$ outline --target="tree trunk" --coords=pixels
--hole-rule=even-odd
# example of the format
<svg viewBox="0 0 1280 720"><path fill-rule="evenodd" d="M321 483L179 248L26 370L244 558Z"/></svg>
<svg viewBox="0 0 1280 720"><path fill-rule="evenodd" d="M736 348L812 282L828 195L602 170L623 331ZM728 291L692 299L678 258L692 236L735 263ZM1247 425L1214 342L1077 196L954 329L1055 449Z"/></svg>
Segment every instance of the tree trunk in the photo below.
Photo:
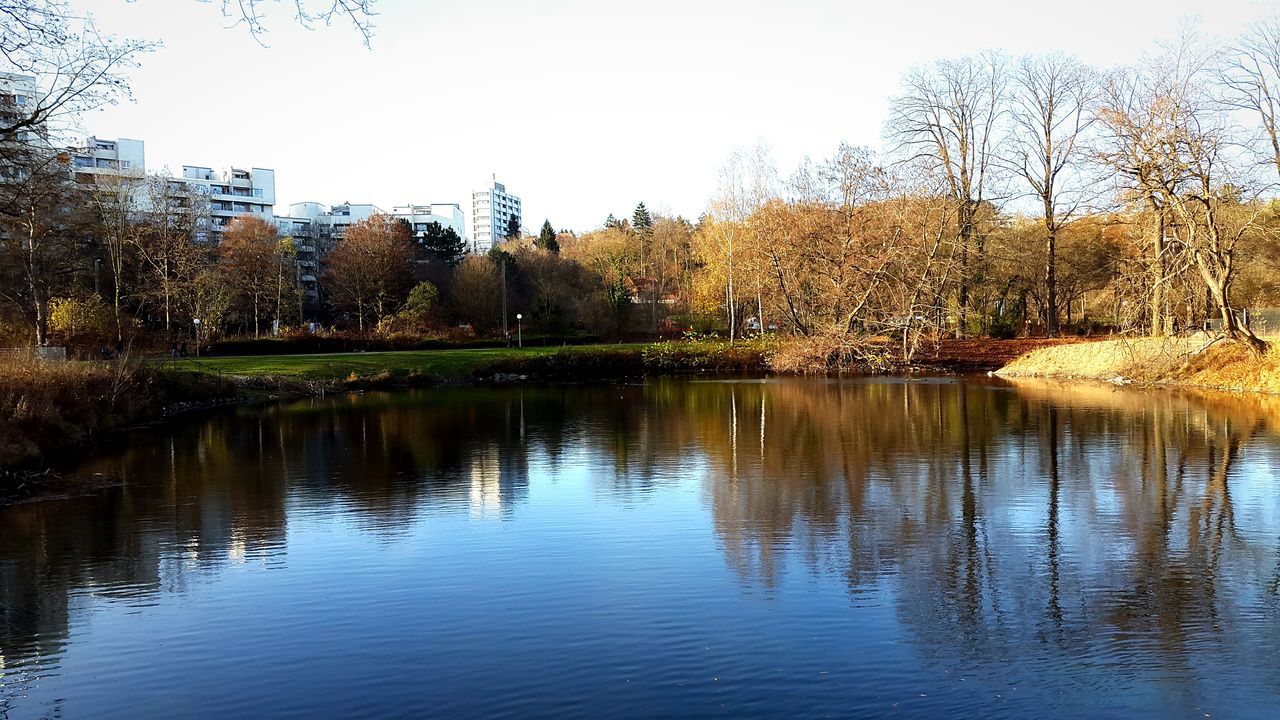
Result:
<svg viewBox="0 0 1280 720"><path fill-rule="evenodd" d="M973 201L966 199L961 202L961 211L959 219L960 261L960 272L958 294L957 298L958 304L959 321L955 333L957 340L967 337L969 317L971 289L970 266L970 254L973 242L974 219L976 212Z"/></svg>
<svg viewBox="0 0 1280 720"><path fill-rule="evenodd" d="M35 320L34 325L37 346L43 346L47 344L48 340L48 318L47 301L35 296L34 301Z"/></svg>
<svg viewBox="0 0 1280 720"><path fill-rule="evenodd" d="M1046 287L1046 333L1048 338L1055 338L1059 335L1057 305L1056 266L1056 229L1049 221L1047 229L1046 250L1047 256L1045 281Z"/></svg>
<svg viewBox="0 0 1280 720"><path fill-rule="evenodd" d="M1265 352L1269 344L1259 338L1240 322L1229 299L1229 285L1215 273L1201 253L1196 253L1197 266L1213 300L1218 306L1222 324L1222 335L1233 340L1241 341L1257 354Z"/></svg>
<svg viewBox="0 0 1280 720"><path fill-rule="evenodd" d="M122 320L121 313L121 300L120 283L118 277L112 280L114 284L113 291L113 311L115 323L117 331L117 342L123 342Z"/></svg>
<svg viewBox="0 0 1280 720"><path fill-rule="evenodd" d="M732 234L730 234L729 244L728 265L727 300L727 309L729 329L729 342L732 344L735 338L736 324L734 301L734 266L733 243Z"/></svg>
<svg viewBox="0 0 1280 720"><path fill-rule="evenodd" d="M1156 336L1162 336L1167 334L1167 325L1164 311L1167 276L1165 249L1165 219L1161 210L1152 203L1157 219L1152 247L1154 256L1152 266L1152 291L1150 300L1151 318L1151 335Z"/></svg>

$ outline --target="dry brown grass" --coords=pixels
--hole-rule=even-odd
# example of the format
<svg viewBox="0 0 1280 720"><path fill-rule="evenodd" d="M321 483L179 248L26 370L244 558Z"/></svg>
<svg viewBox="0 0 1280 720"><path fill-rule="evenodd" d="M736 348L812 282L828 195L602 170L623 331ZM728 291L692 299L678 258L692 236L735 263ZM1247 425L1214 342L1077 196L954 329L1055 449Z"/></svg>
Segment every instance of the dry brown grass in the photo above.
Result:
<svg viewBox="0 0 1280 720"><path fill-rule="evenodd" d="M72 458L102 434L159 414L171 403L186 401L198 402L235 392L216 379L185 374L165 373L132 362L48 362L24 358L11 358L0 361L0 470L20 468L45 468L60 464L54 460Z"/></svg>
<svg viewBox="0 0 1280 720"><path fill-rule="evenodd" d="M1042 348L1021 356L996 373L1005 377L1053 377L1189 387L1240 392L1280 393L1280 346L1274 343L1265 355L1259 356L1238 342L1215 341L1204 335L1181 338L1140 338L1104 341L1063 347Z"/></svg>

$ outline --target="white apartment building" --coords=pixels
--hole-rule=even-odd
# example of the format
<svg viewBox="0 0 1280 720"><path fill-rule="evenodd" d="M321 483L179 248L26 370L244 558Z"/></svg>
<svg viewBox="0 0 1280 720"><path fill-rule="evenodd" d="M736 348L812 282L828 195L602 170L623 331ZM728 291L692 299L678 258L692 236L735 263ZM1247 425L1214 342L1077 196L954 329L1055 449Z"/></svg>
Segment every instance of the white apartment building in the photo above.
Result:
<svg viewBox="0 0 1280 720"><path fill-rule="evenodd" d="M142 175L145 171L145 146L144 141L126 138L105 139L89 136L80 147L70 149L75 173L79 176L84 176L105 173L116 173Z"/></svg>
<svg viewBox="0 0 1280 720"><path fill-rule="evenodd" d="M211 227L215 233L224 231L233 218L247 214L256 215L269 222L273 221L273 212L275 201L275 170L259 168L244 169L232 167L226 167L216 171L206 166L184 166L181 178L176 179L195 192L203 193L209 196L210 204Z"/></svg>
<svg viewBox="0 0 1280 720"><path fill-rule="evenodd" d="M470 250L477 253L486 253L498 242L506 237L508 223L513 217L518 224L522 222L521 199L507 192L504 185L497 182L495 176L488 187L473 193L473 231Z"/></svg>
<svg viewBox="0 0 1280 720"><path fill-rule="evenodd" d="M381 208L372 204L355 204L347 202L327 208L322 203L312 202L303 202L290 205L287 220L305 220L312 224L316 233L325 237L334 239L342 237L349 226L366 219L375 214L386 214Z"/></svg>
<svg viewBox="0 0 1280 720"><path fill-rule="evenodd" d="M280 236L292 238L296 252L296 261L298 268L298 278L303 294L305 303L316 303L319 298L318 276L322 273L319 263L322 253L327 250L327 238L321 237L311 217L275 216L274 221ZM319 205L312 203L299 203L291 206L291 208L307 205Z"/></svg>
<svg viewBox="0 0 1280 720"><path fill-rule="evenodd" d="M329 207L317 202L291 203L288 216L276 216L274 220L280 235L292 237L296 247L300 282L306 303L312 304L319 301L319 277L321 273L321 260L332 248L335 241L343 236L349 226L383 211L376 205L344 203Z"/></svg>
<svg viewBox="0 0 1280 720"><path fill-rule="evenodd" d="M215 233L223 232L234 217L251 214L271 222L275 200L275 175L273 170L260 168L245 169L227 166L216 171L210 167L184 165L181 176L170 179L171 191L180 194L188 192L206 195L209 199L209 227ZM94 175L111 174L144 176L145 170L145 141L125 138L107 139L90 136L78 147L70 148L74 172L80 181L89 181Z"/></svg>
<svg viewBox="0 0 1280 720"><path fill-rule="evenodd" d="M458 237L465 240L464 215L459 205L455 203L435 203L394 206L391 215L396 218L402 219L408 222L412 227L415 237L420 238L424 236L427 224L434 222L446 228L452 228L457 233Z"/></svg>
<svg viewBox="0 0 1280 720"><path fill-rule="evenodd" d="M22 118L29 115L37 104L37 89L35 78L31 76L0 72L0 122L10 127ZM33 142L39 133L27 129L18 133L15 140L21 143ZM36 131L43 131L44 127L38 127Z"/></svg>

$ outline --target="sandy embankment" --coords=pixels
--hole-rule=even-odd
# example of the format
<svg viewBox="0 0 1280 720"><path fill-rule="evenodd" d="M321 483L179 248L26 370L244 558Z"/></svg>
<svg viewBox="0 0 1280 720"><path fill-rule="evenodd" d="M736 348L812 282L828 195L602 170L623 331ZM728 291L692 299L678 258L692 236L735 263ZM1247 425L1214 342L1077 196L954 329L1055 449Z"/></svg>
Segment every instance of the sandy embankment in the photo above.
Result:
<svg viewBox="0 0 1280 720"><path fill-rule="evenodd" d="M996 375L1004 377L1047 377L1200 388L1226 391L1280 393L1280 338L1271 338L1271 347L1265 355L1257 356L1239 344L1223 342L1210 343L1211 338L1199 334L1191 337L1119 339L1037 349L1019 357L997 371Z"/></svg>

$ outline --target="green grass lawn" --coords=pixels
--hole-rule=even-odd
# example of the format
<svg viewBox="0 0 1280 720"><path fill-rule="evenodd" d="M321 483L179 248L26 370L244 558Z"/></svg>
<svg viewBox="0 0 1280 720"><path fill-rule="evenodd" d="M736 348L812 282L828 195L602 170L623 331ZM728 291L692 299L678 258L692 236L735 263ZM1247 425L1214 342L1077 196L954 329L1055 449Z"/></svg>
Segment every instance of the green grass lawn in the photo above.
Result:
<svg viewBox="0 0 1280 720"><path fill-rule="evenodd" d="M222 357L162 361L165 367L248 376L280 376L311 380L344 380L353 372L365 378L385 371L398 376L415 370L422 374L454 378L469 377L475 369L496 360L513 357L533 357L549 355L563 349L556 346L518 349L509 348L460 349L380 352ZM643 348L645 344L607 345L611 348ZM573 352L579 347L588 348L601 346L570 346L566 351Z"/></svg>

